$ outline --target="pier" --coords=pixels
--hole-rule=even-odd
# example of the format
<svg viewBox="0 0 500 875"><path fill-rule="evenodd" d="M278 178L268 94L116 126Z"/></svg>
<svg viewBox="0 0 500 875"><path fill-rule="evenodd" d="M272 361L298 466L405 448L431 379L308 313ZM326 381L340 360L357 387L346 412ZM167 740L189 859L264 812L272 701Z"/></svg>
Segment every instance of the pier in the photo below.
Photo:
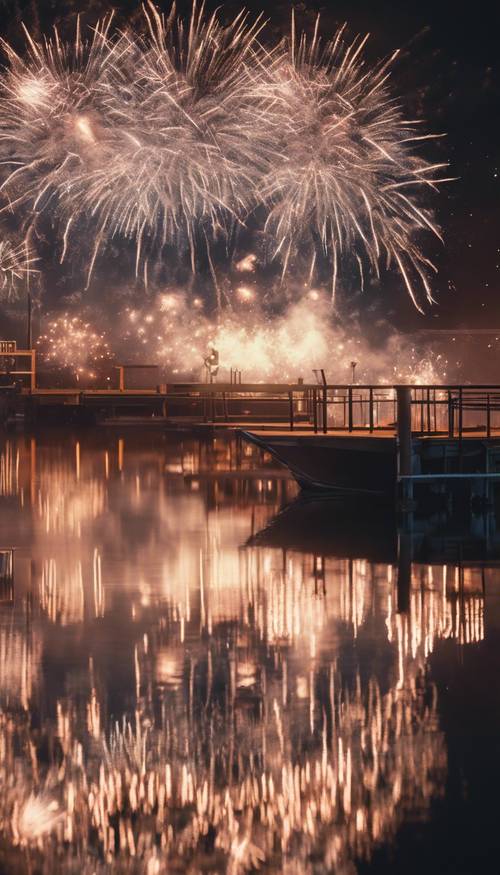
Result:
<svg viewBox="0 0 500 875"><path fill-rule="evenodd" d="M237 382L154 382L159 373L156 365L119 364L114 367L115 387L46 387L38 384L35 351L18 349L8 341L0 343L0 363L4 361L0 391L0 421L7 425L63 424L198 429L202 430L235 429L247 440L269 452L292 473L303 488L352 490L396 495L412 503L415 491L431 483L433 488L447 489L453 480L455 492L464 486L475 496L488 501L489 484L500 479L500 385L386 385L328 384L322 370L320 383L307 383L300 377L293 383L253 383ZM132 386L134 371L154 384L142 389Z"/></svg>

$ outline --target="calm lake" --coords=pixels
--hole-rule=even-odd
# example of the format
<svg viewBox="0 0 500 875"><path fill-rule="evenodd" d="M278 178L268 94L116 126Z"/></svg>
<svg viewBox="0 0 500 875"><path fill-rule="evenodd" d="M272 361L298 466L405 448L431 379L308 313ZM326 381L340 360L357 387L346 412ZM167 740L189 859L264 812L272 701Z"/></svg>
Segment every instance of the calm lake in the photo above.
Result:
<svg viewBox="0 0 500 875"><path fill-rule="evenodd" d="M500 857L500 546L493 506L459 520L415 521L413 534L398 532L398 522L388 508L331 499L305 500L284 470L235 438L125 430L0 435L0 873L71 875L264 872L297 875L400 873L473 873L497 871Z"/></svg>

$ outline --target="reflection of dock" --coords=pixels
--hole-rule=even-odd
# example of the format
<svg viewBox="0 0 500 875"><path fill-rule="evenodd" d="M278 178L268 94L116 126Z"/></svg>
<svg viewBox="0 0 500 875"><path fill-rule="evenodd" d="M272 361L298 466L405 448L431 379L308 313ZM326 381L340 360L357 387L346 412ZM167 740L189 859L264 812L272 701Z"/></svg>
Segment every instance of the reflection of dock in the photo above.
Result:
<svg viewBox="0 0 500 875"><path fill-rule="evenodd" d="M397 613L404 616L415 612L417 604L424 602L428 593L441 590L443 598L448 602L457 636L465 641L476 639L476 632L471 631L471 623L477 625L471 614L479 610L482 624L485 600L488 599L491 622L495 622L498 611L498 569L500 565L500 534L491 515L464 514L447 518L442 514L420 519L409 530L397 516L379 505L365 504L344 499L301 496L287 506L262 529L248 540L247 547L282 552L282 567L287 568L293 557L308 552L312 559L311 571L317 591L326 593L330 569L344 562L349 580L354 579L354 569L359 563L368 565L373 569L388 567L394 569L395 597L394 607Z"/></svg>
<svg viewBox="0 0 500 875"><path fill-rule="evenodd" d="M9 603L13 600L14 584L14 550L10 548L8 549L0 549L0 603Z"/></svg>
<svg viewBox="0 0 500 875"><path fill-rule="evenodd" d="M254 447L235 440L171 440L130 433L124 438L89 429L75 437L40 430L40 436L14 436L4 454L3 504L26 539L16 554L16 600L0 613L0 703L7 718L0 728L4 773L17 776L1 799L0 812L9 841L19 822L24 843L61 867L93 871L99 858L109 866L165 871L182 861L194 871L200 867L200 824L228 849L236 847L227 827L240 817L254 846L262 849L263 869L285 869L293 855L298 872L325 858L325 836L331 837L328 868L347 871L397 829L406 810L422 816L446 782L446 754L436 691L428 667L430 653L476 645L484 637L484 602L481 575L462 567L450 555L444 565L427 566L402 548L393 511L325 498L296 502L263 529L281 504L277 492L261 514L259 496L241 502L239 474L272 486L274 471L263 466ZM12 811L43 813L49 823L56 791L69 833L63 845L56 829L31 837L29 817L14 819ZM416 520L410 538L435 538L436 564L442 532ZM215 487L213 504L188 486L197 479ZM227 869L226 860L208 848L205 869ZM483 526L488 556L497 555L494 533ZM399 599L398 584L409 568L407 600ZM454 550L463 531L458 520L447 546ZM478 525L471 534L470 559L480 539ZM229 503L218 487L228 478Z"/></svg>

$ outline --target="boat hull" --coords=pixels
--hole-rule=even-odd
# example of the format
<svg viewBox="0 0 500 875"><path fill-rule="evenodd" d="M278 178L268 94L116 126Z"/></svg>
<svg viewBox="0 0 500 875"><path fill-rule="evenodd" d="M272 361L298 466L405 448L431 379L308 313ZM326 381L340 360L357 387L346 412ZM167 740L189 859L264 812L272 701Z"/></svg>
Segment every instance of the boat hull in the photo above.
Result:
<svg viewBox="0 0 500 875"><path fill-rule="evenodd" d="M313 435L278 435L270 433L265 435L243 430L239 433L246 440L268 452L279 462L288 468L302 489L350 492L363 492L377 494L394 494L396 483L396 440L392 437Z"/></svg>

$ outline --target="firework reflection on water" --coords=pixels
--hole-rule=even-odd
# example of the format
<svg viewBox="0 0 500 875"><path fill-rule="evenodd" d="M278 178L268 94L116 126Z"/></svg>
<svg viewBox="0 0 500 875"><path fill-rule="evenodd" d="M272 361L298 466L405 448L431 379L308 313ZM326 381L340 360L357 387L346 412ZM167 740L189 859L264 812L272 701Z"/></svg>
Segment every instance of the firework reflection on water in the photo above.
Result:
<svg viewBox="0 0 500 875"><path fill-rule="evenodd" d="M484 637L482 569L460 571L452 566L413 565L408 613L396 613L396 569L391 564L242 544L279 509L280 496L272 469L253 480L250 459L226 439L202 444L187 439L159 448L131 437L97 446L91 436L75 445L72 437L50 446L10 447L9 455L21 454L18 487L12 513L32 533L24 551L33 558L29 601L19 592L16 610L26 613L10 646L11 623L1 626L3 678L9 677L0 718L0 829L13 854L30 852L43 875L83 872L160 874L172 867L198 872L208 863L224 872L244 873L260 862L273 872L313 873L316 859L323 859L328 870L348 871L358 857L368 859L378 843L390 840L407 812L425 818L432 800L442 793L447 768L446 746L438 722L436 690L426 674L426 661L441 639L473 644ZM20 648L25 650L32 682L21 702L13 697ZM65 529L60 494L73 494L83 490ZM362 666L360 655L374 635L381 662ZM117 693L125 716L116 723ZM347 646L353 655L346 670L343 654ZM44 718L40 729L36 718L42 701Z"/></svg>

